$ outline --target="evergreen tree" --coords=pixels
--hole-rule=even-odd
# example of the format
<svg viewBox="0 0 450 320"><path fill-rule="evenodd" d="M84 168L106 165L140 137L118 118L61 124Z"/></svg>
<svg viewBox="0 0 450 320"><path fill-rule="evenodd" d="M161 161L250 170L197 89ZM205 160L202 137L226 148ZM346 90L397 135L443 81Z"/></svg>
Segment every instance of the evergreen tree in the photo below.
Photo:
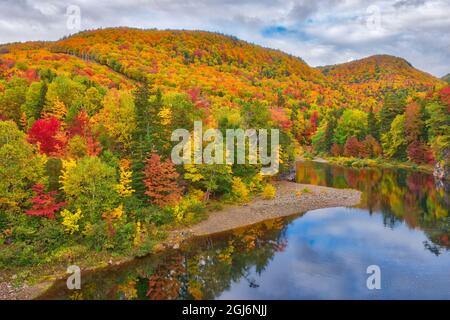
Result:
<svg viewBox="0 0 450 320"><path fill-rule="evenodd" d="M369 132L368 133L377 140L379 140L379 130L377 121L375 115L373 111L373 107L370 107L370 109L368 115L368 128Z"/></svg>
<svg viewBox="0 0 450 320"><path fill-rule="evenodd" d="M150 122L149 118L150 104L149 100L150 94L148 83L145 82L137 88L134 94L136 121L136 128L133 136L132 153L132 169L133 173L132 178L132 186L138 197L143 198L146 188L143 182L144 176L143 172L145 165L144 161L147 153L151 150Z"/></svg>
<svg viewBox="0 0 450 320"><path fill-rule="evenodd" d="M333 143L333 138L335 130L337 126L337 121L336 112L331 112L328 119L325 131L324 137L324 141L326 152L329 152Z"/></svg>
<svg viewBox="0 0 450 320"><path fill-rule="evenodd" d="M154 149L159 150L158 146L160 143L158 136L162 128L159 119L159 113L162 108L162 93L158 88L153 96L150 88L151 84L145 82L137 88L134 94L136 119L136 129L133 136L132 155L132 166L133 174L132 178L133 182L132 185L134 190L136 190L136 195L143 200L146 189L143 181L144 179L144 170L146 157L149 152Z"/></svg>
<svg viewBox="0 0 450 320"><path fill-rule="evenodd" d="M383 105L380 111L380 134L384 134L390 131L392 121L396 116L401 114L404 112L405 104L403 97L397 93L391 92L386 94Z"/></svg>

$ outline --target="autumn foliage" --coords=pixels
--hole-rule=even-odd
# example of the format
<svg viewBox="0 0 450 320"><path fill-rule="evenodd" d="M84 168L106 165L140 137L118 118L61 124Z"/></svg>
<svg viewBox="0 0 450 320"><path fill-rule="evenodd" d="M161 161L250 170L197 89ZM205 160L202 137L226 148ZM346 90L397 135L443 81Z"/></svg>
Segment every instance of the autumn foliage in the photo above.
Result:
<svg viewBox="0 0 450 320"><path fill-rule="evenodd" d="M58 191L54 191L46 193L44 190L44 186L40 184L37 184L32 187L32 189L36 195L31 199L32 205L32 209L28 210L25 212L27 215L45 217L49 219L55 219L55 213L62 208L65 204L65 202L57 202L56 197Z"/></svg>
<svg viewBox="0 0 450 320"><path fill-rule="evenodd" d="M428 164L433 162L434 158L431 149L426 145L425 144L418 141L416 141L407 146L407 155L409 160L416 163L421 164Z"/></svg>
<svg viewBox="0 0 450 320"><path fill-rule="evenodd" d="M40 152L49 155L51 155L59 151L64 148L64 141L61 137L60 132L61 124L59 120L53 117L44 119L40 119L35 122L28 132L28 141L33 144L38 144Z"/></svg>
<svg viewBox="0 0 450 320"><path fill-rule="evenodd" d="M355 137L351 137L349 138L348 138L344 146L344 155L350 157L360 157L360 156L364 151L364 147L362 143Z"/></svg>
<svg viewBox="0 0 450 320"><path fill-rule="evenodd" d="M147 189L145 193L149 198L150 202L161 207L174 205L181 199L181 189L178 185L177 182L179 175L176 171L174 166L169 159L162 161L160 156L154 152L152 152L146 161L144 172L145 177L144 182Z"/></svg>

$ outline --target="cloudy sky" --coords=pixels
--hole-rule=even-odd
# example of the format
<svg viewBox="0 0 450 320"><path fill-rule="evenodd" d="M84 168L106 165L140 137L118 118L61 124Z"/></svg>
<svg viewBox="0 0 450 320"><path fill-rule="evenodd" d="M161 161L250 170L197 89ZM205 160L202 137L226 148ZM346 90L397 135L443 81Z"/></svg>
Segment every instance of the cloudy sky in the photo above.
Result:
<svg viewBox="0 0 450 320"><path fill-rule="evenodd" d="M383 53L404 57L416 67L439 77L450 72L450 0L304 0L122 0L0 0L0 43L31 40L54 40L80 30L103 27L124 26L165 29L198 29L219 32L236 36L244 40L268 47L276 48L300 57L312 66L341 63L371 55Z"/></svg>

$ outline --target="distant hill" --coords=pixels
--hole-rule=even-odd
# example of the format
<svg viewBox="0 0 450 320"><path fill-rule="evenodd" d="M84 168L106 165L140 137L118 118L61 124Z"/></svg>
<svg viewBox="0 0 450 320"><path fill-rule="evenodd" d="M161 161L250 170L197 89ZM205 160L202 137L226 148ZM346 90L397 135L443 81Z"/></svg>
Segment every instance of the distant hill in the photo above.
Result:
<svg viewBox="0 0 450 320"><path fill-rule="evenodd" d="M442 80L448 83L450 83L450 73L445 76L441 78Z"/></svg>
<svg viewBox="0 0 450 320"><path fill-rule="evenodd" d="M334 85L338 90L344 91L348 95L353 95L354 99L363 104L367 102L366 98L378 100L386 90L395 89L404 89L422 91L430 89L435 85L441 82L441 80L427 73L414 68L409 62L402 58L386 55L375 55L369 57L341 64L319 67L322 72Z"/></svg>

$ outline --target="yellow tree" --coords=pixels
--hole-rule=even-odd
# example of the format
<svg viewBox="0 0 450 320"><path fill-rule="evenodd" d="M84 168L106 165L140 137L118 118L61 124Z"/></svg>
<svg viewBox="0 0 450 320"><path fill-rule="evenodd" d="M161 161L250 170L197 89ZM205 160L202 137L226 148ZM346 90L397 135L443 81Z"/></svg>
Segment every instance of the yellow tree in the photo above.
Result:
<svg viewBox="0 0 450 320"><path fill-rule="evenodd" d="M135 190L131 187L132 177L131 163L130 160L126 159L122 159L119 164L119 183L116 187L118 192L121 197L127 197L133 194Z"/></svg>
<svg viewBox="0 0 450 320"><path fill-rule="evenodd" d="M45 108L47 109L43 111L46 117L54 117L63 122L63 121L67 114L67 108L65 104L57 97L56 99L50 108Z"/></svg>
<svg viewBox="0 0 450 320"><path fill-rule="evenodd" d="M97 124L97 128L105 133L113 142L117 143L118 147L123 150L127 150L131 145L132 135L136 127L135 112L135 106L132 95L127 91L120 91L112 88L105 96L103 102L103 108L99 113L94 116L94 120L93 122Z"/></svg>

